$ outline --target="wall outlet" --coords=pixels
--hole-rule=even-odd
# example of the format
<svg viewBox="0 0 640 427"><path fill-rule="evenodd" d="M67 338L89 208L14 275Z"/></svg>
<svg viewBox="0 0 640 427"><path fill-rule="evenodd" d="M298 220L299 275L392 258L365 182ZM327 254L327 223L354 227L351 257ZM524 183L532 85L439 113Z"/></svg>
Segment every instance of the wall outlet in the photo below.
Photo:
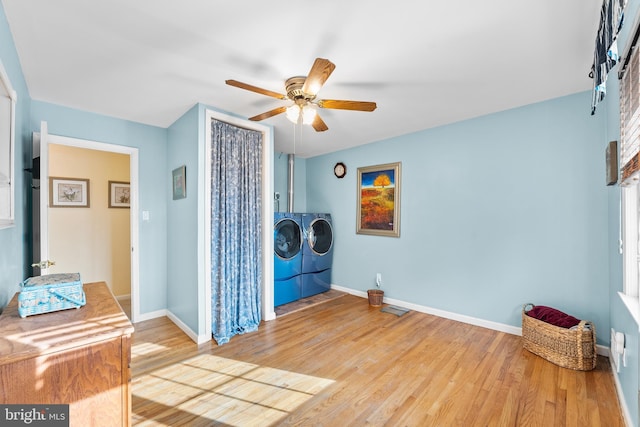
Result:
<svg viewBox="0 0 640 427"><path fill-rule="evenodd" d="M378 287L381 287L382 285L382 280L381 273L377 273L376 276L376 283Z"/></svg>

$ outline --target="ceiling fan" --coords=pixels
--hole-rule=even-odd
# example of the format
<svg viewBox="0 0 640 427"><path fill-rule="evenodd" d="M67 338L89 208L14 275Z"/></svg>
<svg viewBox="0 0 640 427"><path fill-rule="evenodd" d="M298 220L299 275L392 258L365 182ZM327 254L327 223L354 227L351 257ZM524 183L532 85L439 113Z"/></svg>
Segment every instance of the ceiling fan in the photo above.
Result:
<svg viewBox="0 0 640 427"><path fill-rule="evenodd" d="M289 78L285 82L286 95L261 88L234 80L226 80L226 84L282 100L294 101L292 105L279 107L250 118L251 121L260 121L285 112L288 119L297 124L301 119L304 124L309 124L318 132L326 131L328 127L317 112L317 108L363 111L373 112L377 106L375 102L368 102L347 100L315 99L318 93L335 68L334 64L329 60L317 57L307 76L297 76Z"/></svg>

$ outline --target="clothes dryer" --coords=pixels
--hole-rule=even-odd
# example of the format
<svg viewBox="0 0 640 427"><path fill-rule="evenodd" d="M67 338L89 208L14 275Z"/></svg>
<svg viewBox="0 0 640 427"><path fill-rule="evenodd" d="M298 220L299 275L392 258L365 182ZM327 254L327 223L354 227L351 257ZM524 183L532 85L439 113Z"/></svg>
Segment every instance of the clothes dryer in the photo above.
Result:
<svg viewBox="0 0 640 427"><path fill-rule="evenodd" d="M302 216L302 225L304 237L302 252L302 285L301 294L302 298L330 290L334 234L331 219L331 215L327 213L304 213Z"/></svg>
<svg viewBox="0 0 640 427"><path fill-rule="evenodd" d="M302 254L303 234L301 226L301 214L278 212L274 214L274 307L300 299L301 295L302 279L301 275L302 271Z"/></svg>

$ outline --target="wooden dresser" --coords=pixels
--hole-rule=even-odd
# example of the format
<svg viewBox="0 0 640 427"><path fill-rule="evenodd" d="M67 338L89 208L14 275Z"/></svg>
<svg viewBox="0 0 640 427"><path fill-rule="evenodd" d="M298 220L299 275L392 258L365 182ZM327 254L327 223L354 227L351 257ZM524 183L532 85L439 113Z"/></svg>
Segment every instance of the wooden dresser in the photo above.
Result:
<svg viewBox="0 0 640 427"><path fill-rule="evenodd" d="M69 404L69 418L71 426L129 426L131 422L130 357L131 338L134 328L104 282L84 284L86 305L78 309L72 309L20 318L17 309L17 293L0 316L0 404Z"/></svg>

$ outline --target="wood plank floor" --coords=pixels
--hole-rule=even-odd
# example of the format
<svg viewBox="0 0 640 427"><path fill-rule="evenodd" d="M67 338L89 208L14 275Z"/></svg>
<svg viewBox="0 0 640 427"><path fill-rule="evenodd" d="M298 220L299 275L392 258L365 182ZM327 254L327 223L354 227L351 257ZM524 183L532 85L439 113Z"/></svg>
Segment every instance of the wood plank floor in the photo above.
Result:
<svg viewBox="0 0 640 427"><path fill-rule="evenodd" d="M349 426L372 425L409 426L624 426L608 359L599 356L596 370L585 372L560 368L524 350L519 337L412 311L399 317L369 306L366 299L346 295L262 324L258 332L234 337L226 345L218 346L213 342L197 346L165 317L137 323L132 345L132 405L134 426L195 426L199 425L246 426L294 425L301 426Z"/></svg>

